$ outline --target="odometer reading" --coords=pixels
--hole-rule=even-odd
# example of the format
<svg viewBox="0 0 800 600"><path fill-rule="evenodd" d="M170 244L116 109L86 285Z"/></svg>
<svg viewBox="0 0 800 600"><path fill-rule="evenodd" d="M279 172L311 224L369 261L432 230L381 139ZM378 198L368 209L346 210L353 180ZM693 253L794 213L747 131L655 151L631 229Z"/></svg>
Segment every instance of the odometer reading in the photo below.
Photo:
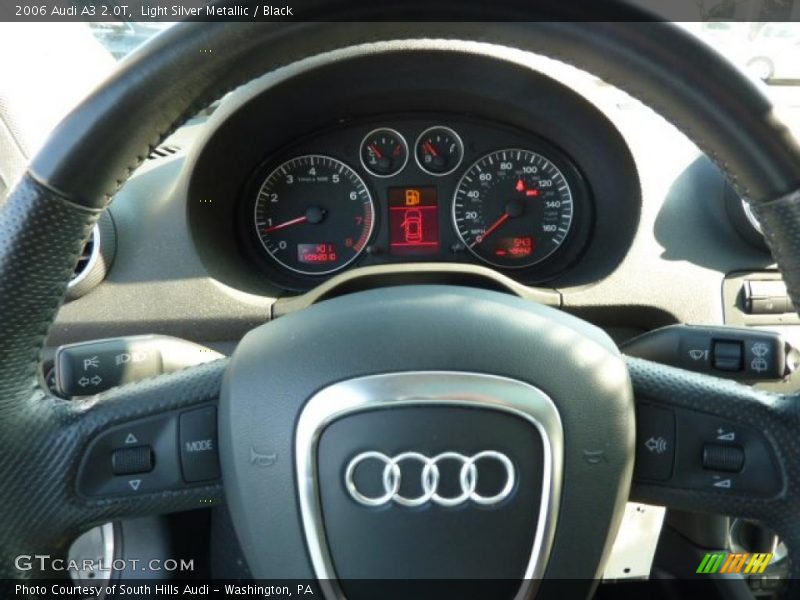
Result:
<svg viewBox="0 0 800 600"><path fill-rule="evenodd" d="M453 204L454 224L463 244L475 255L489 264L505 268L520 268L532 266L544 260L559 248L566 238L571 228L573 215L573 200L569 184L562 173L550 160L535 152L519 149L507 149L488 154L473 164L462 177L456 189Z"/></svg>
<svg viewBox="0 0 800 600"><path fill-rule="evenodd" d="M266 178L259 189L254 211L256 232L263 247L274 260L292 271L312 275L327 274L343 268L354 260L368 243L374 223L374 208L372 199L362 179L350 167L333 158L317 155L304 155L286 161L273 170Z"/></svg>

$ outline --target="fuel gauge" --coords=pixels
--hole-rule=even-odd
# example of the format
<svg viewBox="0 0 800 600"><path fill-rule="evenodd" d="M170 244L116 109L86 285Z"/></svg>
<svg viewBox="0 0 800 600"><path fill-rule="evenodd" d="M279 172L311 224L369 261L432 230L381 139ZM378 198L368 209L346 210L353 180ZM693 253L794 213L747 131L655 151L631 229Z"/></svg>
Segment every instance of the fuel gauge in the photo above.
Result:
<svg viewBox="0 0 800 600"><path fill-rule="evenodd" d="M402 135L394 129L386 128L381 128L372 131L366 135L361 144L360 153L362 166L371 174L378 177L390 177L402 171L408 161L408 146Z"/></svg>
<svg viewBox="0 0 800 600"><path fill-rule="evenodd" d="M436 126L425 130L419 136L415 145L415 156L417 163L422 170L432 175L441 176L449 174L456 170L461 163L464 155L464 149L462 141L456 132L448 127Z"/></svg>

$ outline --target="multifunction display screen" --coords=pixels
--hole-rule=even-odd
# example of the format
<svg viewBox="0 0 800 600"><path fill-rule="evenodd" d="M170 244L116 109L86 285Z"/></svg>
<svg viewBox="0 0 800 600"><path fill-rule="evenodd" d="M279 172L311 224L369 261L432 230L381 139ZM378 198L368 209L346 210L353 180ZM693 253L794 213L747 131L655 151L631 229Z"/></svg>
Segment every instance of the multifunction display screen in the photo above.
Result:
<svg viewBox="0 0 800 600"><path fill-rule="evenodd" d="M388 189L390 236L390 252L394 255L420 255L435 254L439 252L439 209L436 187L394 187Z"/></svg>

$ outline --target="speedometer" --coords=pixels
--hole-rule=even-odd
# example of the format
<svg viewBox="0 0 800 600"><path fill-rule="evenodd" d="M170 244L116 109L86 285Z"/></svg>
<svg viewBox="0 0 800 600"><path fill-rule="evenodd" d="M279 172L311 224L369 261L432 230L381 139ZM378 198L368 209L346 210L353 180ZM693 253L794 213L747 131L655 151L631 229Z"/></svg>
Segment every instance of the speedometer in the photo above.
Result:
<svg viewBox="0 0 800 600"><path fill-rule="evenodd" d="M465 247L485 262L503 268L528 268L546 259L564 243L571 229L573 218L573 196L568 182L559 168L550 159L532 151L520 149L506 149L493 152L476 161L463 175L455 191L452 210L455 227Z"/></svg>
<svg viewBox="0 0 800 600"><path fill-rule="evenodd" d="M369 192L364 182L355 171L340 161L326 156L305 155L291 159L276 167L261 184L255 203L254 212L256 233L264 249L276 262L293 271L308 275L327 274L343 268L357 258L369 241L374 223L374 206Z"/></svg>

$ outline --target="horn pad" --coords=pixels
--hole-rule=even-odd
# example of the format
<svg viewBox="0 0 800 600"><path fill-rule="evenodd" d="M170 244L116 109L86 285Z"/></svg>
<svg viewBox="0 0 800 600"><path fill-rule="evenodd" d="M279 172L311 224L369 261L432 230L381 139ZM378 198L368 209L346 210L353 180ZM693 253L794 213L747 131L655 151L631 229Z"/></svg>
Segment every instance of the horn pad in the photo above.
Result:
<svg viewBox="0 0 800 600"><path fill-rule="evenodd" d="M523 580L529 585L542 576L552 540L560 495L564 435L555 405L543 392L525 383L493 376L450 372L420 372L381 375L340 382L313 396L299 420L297 439L298 477L306 536L318 573L325 579L338 577L346 597L352 599L386 594L362 580L402 580L415 583L414 595L423 592L420 580L494 579L515 592ZM495 588L495 597L505 596Z"/></svg>

